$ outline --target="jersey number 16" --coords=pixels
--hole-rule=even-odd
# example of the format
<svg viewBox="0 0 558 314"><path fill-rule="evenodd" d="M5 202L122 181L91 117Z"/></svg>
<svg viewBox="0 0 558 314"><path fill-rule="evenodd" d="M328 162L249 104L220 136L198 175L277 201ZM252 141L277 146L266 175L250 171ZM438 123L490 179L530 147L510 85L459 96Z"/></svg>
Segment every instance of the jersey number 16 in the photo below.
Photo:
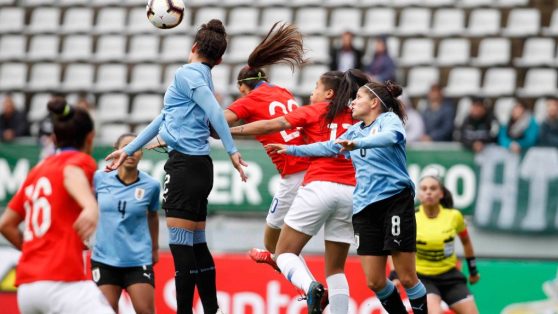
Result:
<svg viewBox="0 0 558 314"><path fill-rule="evenodd" d="M24 241L30 241L35 237L40 238L48 231L51 225L51 205L48 200L47 197L52 194L52 186L47 177L40 177L35 185L26 186L25 193L27 199L24 204L25 212L25 227L23 235ZM39 221L40 215L42 219Z"/></svg>

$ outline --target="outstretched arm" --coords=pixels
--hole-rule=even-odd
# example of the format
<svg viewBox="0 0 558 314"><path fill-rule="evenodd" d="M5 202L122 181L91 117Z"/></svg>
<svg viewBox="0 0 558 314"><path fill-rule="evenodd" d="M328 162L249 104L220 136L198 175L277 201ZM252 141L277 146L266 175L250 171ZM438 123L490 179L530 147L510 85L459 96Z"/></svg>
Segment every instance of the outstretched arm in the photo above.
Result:
<svg viewBox="0 0 558 314"><path fill-rule="evenodd" d="M234 135L262 135L266 134L273 133L285 130L292 129L291 125L283 116L274 119L268 120L262 120L239 126L231 128L231 133Z"/></svg>
<svg viewBox="0 0 558 314"><path fill-rule="evenodd" d="M306 145L294 146L287 145L281 144L269 144L265 146L266 150L271 152L275 152L281 154L286 154L303 157L310 157L314 156L319 157L335 156L340 154L341 146L337 144L332 141L325 141Z"/></svg>
<svg viewBox="0 0 558 314"><path fill-rule="evenodd" d="M391 130L377 133L373 136L369 136L352 140L342 139L337 140L336 143L343 147L340 151L348 151L356 149L366 149L378 147L384 147L393 145L404 139L404 135L395 130Z"/></svg>

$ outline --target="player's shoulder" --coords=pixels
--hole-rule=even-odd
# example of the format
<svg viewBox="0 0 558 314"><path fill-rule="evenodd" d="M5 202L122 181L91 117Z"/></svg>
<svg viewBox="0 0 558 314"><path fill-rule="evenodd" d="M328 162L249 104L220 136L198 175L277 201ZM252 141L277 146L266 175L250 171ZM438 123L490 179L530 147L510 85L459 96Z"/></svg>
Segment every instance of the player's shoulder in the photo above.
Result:
<svg viewBox="0 0 558 314"><path fill-rule="evenodd" d="M463 216L462 212L458 209L454 208L445 208L443 209L446 214L451 216L454 217L458 218L462 218Z"/></svg>
<svg viewBox="0 0 558 314"><path fill-rule="evenodd" d="M140 181L146 182L144 183L151 188L160 188L160 182L150 175L145 172L140 170L139 173Z"/></svg>

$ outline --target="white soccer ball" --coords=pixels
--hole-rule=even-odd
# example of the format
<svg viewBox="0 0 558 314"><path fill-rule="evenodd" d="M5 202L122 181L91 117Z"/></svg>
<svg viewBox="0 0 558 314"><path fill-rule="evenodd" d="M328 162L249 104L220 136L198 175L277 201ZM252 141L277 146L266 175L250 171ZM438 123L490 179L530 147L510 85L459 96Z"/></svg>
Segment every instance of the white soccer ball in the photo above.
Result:
<svg viewBox="0 0 558 314"><path fill-rule="evenodd" d="M163 29L167 29L175 27L182 21L184 13L185 6L183 0L149 0L146 7L147 17L149 20L155 27Z"/></svg>

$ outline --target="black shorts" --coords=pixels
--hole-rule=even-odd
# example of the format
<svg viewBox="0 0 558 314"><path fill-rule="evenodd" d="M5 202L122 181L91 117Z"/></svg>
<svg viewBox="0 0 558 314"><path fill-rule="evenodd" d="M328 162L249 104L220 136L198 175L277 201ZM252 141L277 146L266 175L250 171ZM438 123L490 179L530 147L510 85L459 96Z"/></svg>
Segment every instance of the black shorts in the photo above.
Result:
<svg viewBox="0 0 558 314"><path fill-rule="evenodd" d="M207 216L207 210L208 198L213 186L213 166L212 159L208 156L197 156L187 155L174 151L169 154L169 158L164 167L166 173L163 191L163 200L162 207L165 211L167 217L179 218L198 222L205 221Z"/></svg>
<svg viewBox="0 0 558 314"><path fill-rule="evenodd" d="M91 268L93 281L99 286L104 285L113 285L125 288L131 285L141 283L148 283L155 288L154 273L152 265L147 265L135 267L115 267L91 260Z"/></svg>
<svg viewBox="0 0 558 314"><path fill-rule="evenodd" d="M455 268L447 272L437 275L429 276L418 274L419 278L426 288L427 293L431 293L440 296L443 301L447 303L449 307L471 296L471 294L468 288L466 279L460 271Z"/></svg>
<svg viewBox="0 0 558 314"><path fill-rule="evenodd" d="M401 192L389 198L370 204L361 211L353 216L352 220L356 241L358 246L356 254L360 255L385 256L391 254L391 251L408 252L416 252L416 226L413 191L408 187Z"/></svg>

